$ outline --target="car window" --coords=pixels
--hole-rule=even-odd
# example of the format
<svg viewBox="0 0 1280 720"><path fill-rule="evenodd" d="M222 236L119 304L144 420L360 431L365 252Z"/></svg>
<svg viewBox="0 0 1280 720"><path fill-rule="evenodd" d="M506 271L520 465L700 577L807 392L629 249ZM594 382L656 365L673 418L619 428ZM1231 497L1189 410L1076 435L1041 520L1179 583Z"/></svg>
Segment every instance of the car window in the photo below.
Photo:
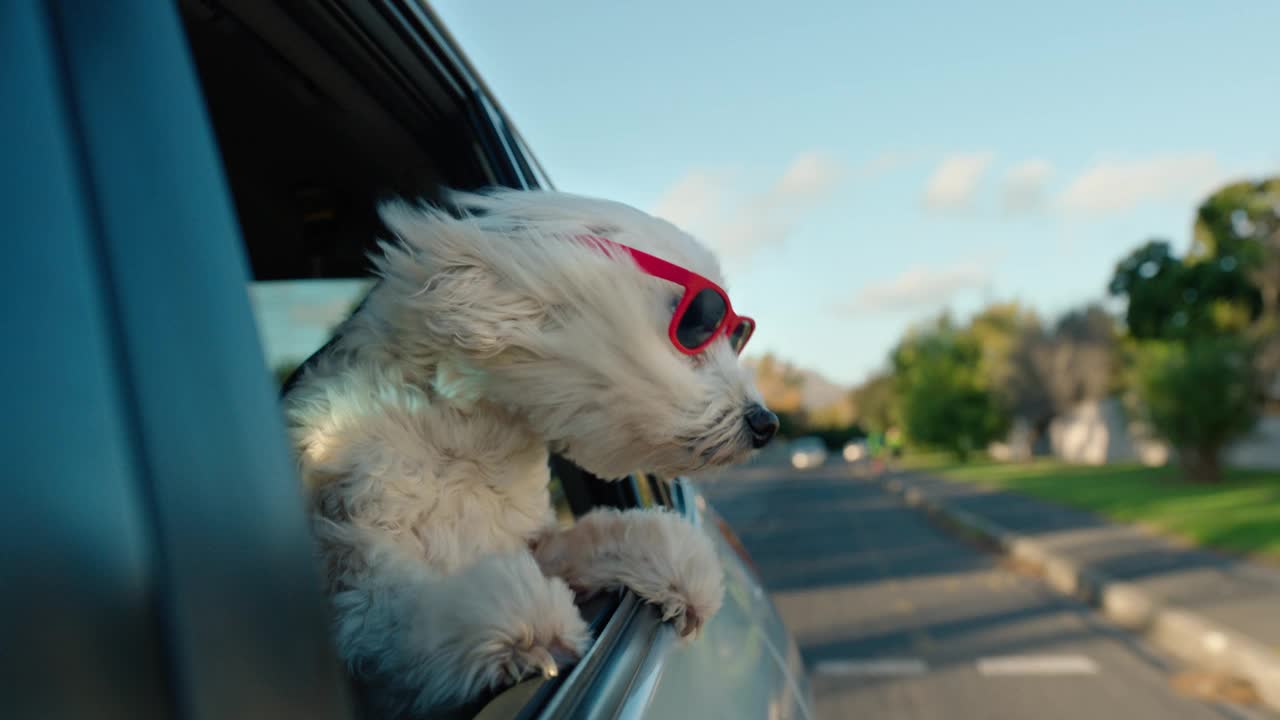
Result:
<svg viewBox="0 0 1280 720"><path fill-rule="evenodd" d="M462 92L432 72L401 74L369 59L405 41L404 35L383 25L383 17L357 13L362 32L327 32L315 43L292 42L280 24L297 23L290 31L306 35L332 21L327 3L293 6L287 18L234 11L210 13L187 7L183 17L254 281L247 285L263 355L262 362L279 389L296 369L326 344L374 285L368 257L385 231L375 211L378 202L396 196L438 201L443 188L472 190L497 184L521 186L547 182L536 162L494 104ZM606 482L552 455L549 492L556 519L564 527L595 507L649 507L671 503L669 487L642 474ZM521 695L529 686L504 694L504 709L527 704L522 717L538 707L566 680L563 676L557 682L539 683L533 696ZM601 594L581 604L582 615L596 631L615 614L620 598ZM400 53L396 60L407 62L414 54ZM425 113L424 98L433 106Z"/></svg>
<svg viewBox="0 0 1280 720"><path fill-rule="evenodd" d="M329 340L335 330L351 313L371 287L372 281L365 279L348 280L299 280L256 282L250 283L249 292L267 367L272 371L281 385L296 368Z"/></svg>

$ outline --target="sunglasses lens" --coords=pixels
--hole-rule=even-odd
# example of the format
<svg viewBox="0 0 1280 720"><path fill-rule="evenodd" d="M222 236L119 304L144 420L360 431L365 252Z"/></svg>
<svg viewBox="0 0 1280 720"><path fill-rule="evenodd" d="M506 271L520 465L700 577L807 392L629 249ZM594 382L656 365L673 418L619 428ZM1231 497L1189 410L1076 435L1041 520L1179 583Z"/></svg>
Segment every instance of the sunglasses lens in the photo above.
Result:
<svg viewBox="0 0 1280 720"><path fill-rule="evenodd" d="M711 338L725 318L726 312L726 302L721 295L710 289L703 289L696 294L679 319L676 330L676 338L685 349L692 350L701 346Z"/></svg>
<svg viewBox="0 0 1280 720"><path fill-rule="evenodd" d="M740 353L754 331L754 323L750 320L742 319L734 329L729 337L729 342L735 353Z"/></svg>

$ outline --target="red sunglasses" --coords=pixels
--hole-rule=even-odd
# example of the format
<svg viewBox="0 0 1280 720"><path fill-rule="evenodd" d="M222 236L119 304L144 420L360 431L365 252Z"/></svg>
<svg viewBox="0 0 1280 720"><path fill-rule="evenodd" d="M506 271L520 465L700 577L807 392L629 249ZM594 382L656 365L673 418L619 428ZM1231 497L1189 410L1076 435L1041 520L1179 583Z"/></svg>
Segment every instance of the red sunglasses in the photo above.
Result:
<svg viewBox="0 0 1280 720"><path fill-rule="evenodd" d="M703 352L722 333L726 334L733 350L740 354L755 330L756 324L752 318L735 314L724 289L705 277L643 251L593 235L582 235L577 238L604 250L620 251L630 256L641 270L647 274L682 286L685 290L675 308L669 328L669 337L673 345L684 354L693 355Z"/></svg>

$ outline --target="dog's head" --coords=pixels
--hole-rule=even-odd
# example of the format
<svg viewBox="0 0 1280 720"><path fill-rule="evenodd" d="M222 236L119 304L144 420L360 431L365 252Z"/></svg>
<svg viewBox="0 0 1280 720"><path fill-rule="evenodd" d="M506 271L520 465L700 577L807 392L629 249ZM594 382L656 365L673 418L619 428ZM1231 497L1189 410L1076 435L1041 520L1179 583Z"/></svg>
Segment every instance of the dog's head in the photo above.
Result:
<svg viewBox="0 0 1280 720"><path fill-rule="evenodd" d="M723 333L697 355L681 353L667 336L682 287L643 272L628 254L580 241L583 236L601 237L660 257L724 286L716 258L694 239L671 224L621 204L550 192L501 191L482 195L454 194L454 212L394 203L383 206L382 217L401 242L383 244L384 255L375 261L384 280L382 291L397 299L396 332L401 351L411 363L416 356L436 368L436 389L447 395L482 397L516 411L559 452L598 476L612 478L643 470L674 475L737 462L772 437L776 424Z"/></svg>

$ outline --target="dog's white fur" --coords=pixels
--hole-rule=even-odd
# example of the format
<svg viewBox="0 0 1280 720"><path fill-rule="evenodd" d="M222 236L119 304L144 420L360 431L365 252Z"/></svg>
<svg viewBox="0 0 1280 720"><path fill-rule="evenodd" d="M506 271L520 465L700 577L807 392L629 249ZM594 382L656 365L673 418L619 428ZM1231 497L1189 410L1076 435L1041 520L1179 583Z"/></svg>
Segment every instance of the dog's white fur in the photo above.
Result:
<svg viewBox="0 0 1280 720"><path fill-rule="evenodd" d="M381 279L324 353L307 366L284 402L304 481L314 497L315 525L334 607L339 651L353 669L383 689L383 702L416 715L462 703L533 673L551 674L583 653L591 638L573 600L576 593L626 586L661 609L683 635L691 635L720 608L723 578L709 538L675 514L659 510L593 511L566 529L557 526L549 500L548 447L603 478L620 477L640 469L673 475L736 462L752 449L742 415L759 397L723 337L696 358L680 354L665 337L678 287L640 272L628 256L609 255L573 239L586 233L603 236L665 258L724 284L715 258L692 238L669 223L620 204L556 193L503 191L486 195L452 195L453 213L399 202L382 207L383 219L396 236L375 260Z"/></svg>

